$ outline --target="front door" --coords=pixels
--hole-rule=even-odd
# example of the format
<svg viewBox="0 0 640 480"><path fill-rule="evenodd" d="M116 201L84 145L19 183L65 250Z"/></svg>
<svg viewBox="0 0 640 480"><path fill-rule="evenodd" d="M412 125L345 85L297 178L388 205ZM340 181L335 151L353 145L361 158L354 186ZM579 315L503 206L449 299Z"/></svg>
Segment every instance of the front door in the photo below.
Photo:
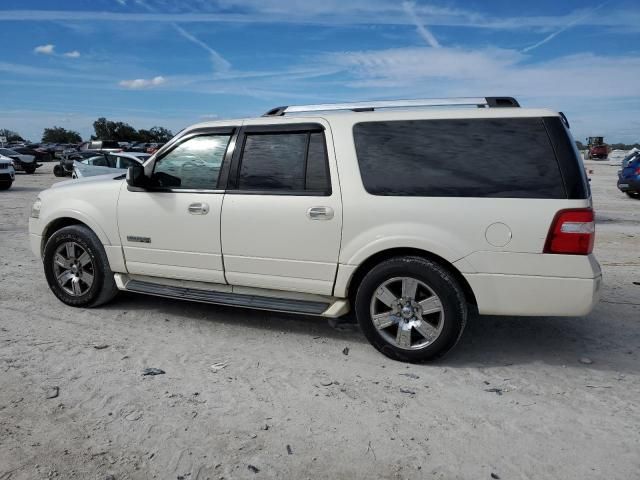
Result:
<svg viewBox="0 0 640 480"><path fill-rule="evenodd" d="M221 253L220 230L220 215L224 191L218 188L218 181L221 168L232 134L232 129L215 129L185 135L155 160L151 176L151 187L143 190L123 185L118 204L118 225L128 273L206 282L225 283Z"/></svg>
<svg viewBox="0 0 640 480"><path fill-rule="evenodd" d="M342 210L333 149L327 147L330 134L328 125L310 123L306 124L256 125L243 127L240 132L237 148L231 165L229 182L222 209L222 242L226 280L233 285L331 295L337 267L341 236Z"/></svg>

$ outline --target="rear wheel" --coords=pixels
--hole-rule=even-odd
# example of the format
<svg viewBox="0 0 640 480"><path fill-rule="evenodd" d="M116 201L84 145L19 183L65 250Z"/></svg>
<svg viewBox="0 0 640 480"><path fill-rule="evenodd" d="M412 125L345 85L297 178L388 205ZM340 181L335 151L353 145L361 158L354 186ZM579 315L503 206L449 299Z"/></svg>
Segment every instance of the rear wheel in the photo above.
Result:
<svg viewBox="0 0 640 480"><path fill-rule="evenodd" d="M366 337L376 349L393 359L410 362L419 362L442 356L454 346L462 334L468 315L466 302L462 290L453 276L438 264L424 258L408 256L389 259L374 267L363 279L356 294L355 305L357 319Z"/></svg>
<svg viewBox="0 0 640 480"><path fill-rule="evenodd" d="M36 167L34 166L28 166L24 167L25 174L34 174L36 170Z"/></svg>
<svg viewBox="0 0 640 480"><path fill-rule="evenodd" d="M49 286L54 294L65 304L80 307L93 307L108 302L117 294L117 288L102 244L95 234L88 227L81 225L73 225L59 230L52 235L47 242L44 251L44 270Z"/></svg>

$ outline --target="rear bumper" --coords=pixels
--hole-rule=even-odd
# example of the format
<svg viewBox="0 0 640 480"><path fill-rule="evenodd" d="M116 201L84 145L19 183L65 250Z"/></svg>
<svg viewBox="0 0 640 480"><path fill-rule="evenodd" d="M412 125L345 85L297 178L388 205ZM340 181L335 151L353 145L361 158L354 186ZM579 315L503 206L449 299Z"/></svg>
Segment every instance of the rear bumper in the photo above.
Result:
<svg viewBox="0 0 640 480"><path fill-rule="evenodd" d="M627 179L623 178L619 178L617 185L619 190L623 192L640 192L640 180L632 178Z"/></svg>
<svg viewBox="0 0 640 480"><path fill-rule="evenodd" d="M464 274L475 294L480 314L495 315L534 316L582 316L590 313L600 298L602 279L600 274L591 279L495 274Z"/></svg>

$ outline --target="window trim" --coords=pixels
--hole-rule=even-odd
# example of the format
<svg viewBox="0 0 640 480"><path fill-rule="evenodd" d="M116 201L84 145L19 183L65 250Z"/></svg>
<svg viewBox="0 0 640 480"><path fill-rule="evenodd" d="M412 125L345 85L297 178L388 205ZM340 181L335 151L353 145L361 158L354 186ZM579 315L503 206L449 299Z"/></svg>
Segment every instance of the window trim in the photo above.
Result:
<svg viewBox="0 0 640 480"><path fill-rule="evenodd" d="M205 136L228 135L230 136L222 161L215 188L207 189L180 188L178 187L149 187L142 189L134 187L129 187L129 191L175 192L173 193L224 193L224 186L228 172L229 164L234 151L235 143L239 128L235 127L215 127L213 128L201 128L192 130L180 137L176 138L165 145L166 148L161 149L150 164L151 170L150 175L153 175L157 162L161 160L179 146L193 138ZM224 182L222 181L224 174Z"/></svg>
<svg viewBox="0 0 640 480"><path fill-rule="evenodd" d="M324 126L316 123L299 123L300 124L252 125L244 126L239 129L236 146L231 163L225 194L288 196L331 197L333 192L329 162L327 139ZM251 190L239 188L240 171L248 134L252 135L269 134L286 134L288 133L307 133L306 152L304 167L304 181L306 187L306 176L309 154L310 137L312 133L321 133L324 144L324 161L327 178L327 190Z"/></svg>

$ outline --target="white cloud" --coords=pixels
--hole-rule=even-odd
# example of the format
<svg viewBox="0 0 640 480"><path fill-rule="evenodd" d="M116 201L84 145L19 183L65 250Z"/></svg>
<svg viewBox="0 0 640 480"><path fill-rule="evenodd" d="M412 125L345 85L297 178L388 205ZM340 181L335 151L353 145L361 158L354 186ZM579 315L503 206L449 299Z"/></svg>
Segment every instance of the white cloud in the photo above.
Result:
<svg viewBox="0 0 640 480"><path fill-rule="evenodd" d="M418 33L431 47L435 48L439 48L441 46L436 38L428 28L424 25L415 12L415 4L411 2L406 1L403 2L403 6L409 17L415 25Z"/></svg>
<svg viewBox="0 0 640 480"><path fill-rule="evenodd" d="M553 32L540 41L523 49L522 52L527 52L537 48L547 43L561 33L570 28L583 21L594 13L608 3L608 1L581 15L577 17L570 21L559 29Z"/></svg>
<svg viewBox="0 0 640 480"><path fill-rule="evenodd" d="M293 3L276 0L221 0L216 3L211 2L209 8L183 13L128 12L61 10L0 10L0 21L62 21L170 23L258 23L336 25L415 25L407 16L401 2L388 2L381 0L324 0L320 2L310 2L306 0L297 0ZM417 4L414 11L421 18L429 18L429 25L504 30L533 30L550 32L564 27L585 10L578 10L565 15L506 17L484 14L478 11L437 7L431 5ZM613 32L622 34L637 33L640 29L640 12L636 9L625 7L608 9L581 21L581 25L602 28L611 27ZM234 6L240 12L229 12Z"/></svg>
<svg viewBox="0 0 640 480"><path fill-rule="evenodd" d="M128 80L123 80L118 83L122 87L130 89L140 89L151 88L156 87L165 83L166 81L164 77L160 76L155 77L150 79L141 79L143 78Z"/></svg>
<svg viewBox="0 0 640 480"><path fill-rule="evenodd" d="M230 69L231 65L228 61L224 58L215 50L185 30L177 24L172 24L173 28L184 38L208 52L213 65L216 71L226 71Z"/></svg>
<svg viewBox="0 0 640 480"><path fill-rule="evenodd" d="M71 51L70 51L63 54L65 57L72 58L79 58L81 55L79 51L75 50Z"/></svg>
<svg viewBox="0 0 640 480"><path fill-rule="evenodd" d="M52 44L48 44L44 45L41 45L34 48L34 53L47 55L51 55L54 54L54 50L55 46Z"/></svg>

